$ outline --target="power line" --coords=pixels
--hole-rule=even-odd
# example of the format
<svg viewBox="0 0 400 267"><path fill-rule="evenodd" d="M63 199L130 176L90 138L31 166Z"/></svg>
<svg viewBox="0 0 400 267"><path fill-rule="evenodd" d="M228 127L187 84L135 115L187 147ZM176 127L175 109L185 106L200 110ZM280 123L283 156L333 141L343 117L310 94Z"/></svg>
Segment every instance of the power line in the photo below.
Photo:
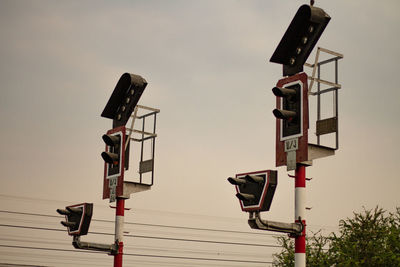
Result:
<svg viewBox="0 0 400 267"><path fill-rule="evenodd" d="M145 251L157 251L158 254L165 253L193 254L202 255L215 255L229 257L236 257L239 255L238 252L222 251L217 251L210 249L206 250L198 249L194 249L190 250L186 248L174 248L170 247L166 248L165 247L143 246L138 247L136 246L124 246L128 249L127 251L131 250L140 251L140 252ZM14 238L1 238L0 236L0 241L12 242L17 243L23 243L25 246L28 243L42 246L43 245L48 246L61 245L65 245L65 242L50 241L36 240L30 240ZM264 258L266 253L249 253L243 254L239 254L242 256L246 255L246 257L251 257Z"/></svg>
<svg viewBox="0 0 400 267"><path fill-rule="evenodd" d="M25 265L17 264L5 263L1 263L0 261L0 266L3 267L10 267L14 266L21 267L45 267L45 265Z"/></svg>
<svg viewBox="0 0 400 267"><path fill-rule="evenodd" d="M131 235L127 234L123 236L139 238L158 239L163 240L182 241L187 242L187 241L191 242L206 243L220 244L233 245L252 246L269 247L275 247L277 248L282 246L276 245L257 244L249 243L234 242L220 241L203 240L195 239L173 238L169 237L157 237L149 236L135 235Z"/></svg>
<svg viewBox="0 0 400 267"><path fill-rule="evenodd" d="M147 258L160 258L171 259L190 260L207 261L228 262L245 263L256 264L268 264L273 262L261 261L251 261L227 259L209 258L190 257L176 256L157 255L147 254L125 253L124 252L124 256L149 257ZM78 250L63 249L53 248L47 248L27 246L8 245L4 245L0 244L0 247L10 248L27 249L41 250L48 251L71 252L91 253L94 254L104 254L101 252L92 251L82 250L84 251Z"/></svg>
<svg viewBox="0 0 400 267"><path fill-rule="evenodd" d="M183 256L165 255L161 255L157 249L152 248L147 251L137 251L137 253L123 253L130 257L136 257L160 259L169 259L168 262L176 262L176 264L182 264L187 260L197 261L201 266L200 262L215 261L221 263L217 266L222 266L224 261L226 266L233 263L242 264L272 264L268 259L264 260L251 260L229 259L234 256L234 258L244 256L244 254L235 252L235 253L222 254L218 253L218 257L221 256L226 259L215 258L216 254L212 250L201 253L197 250L188 253L196 253L196 257L189 254L187 257L188 252L180 253ZM188 242L208 244L257 247L281 248L281 245L265 244L256 244L248 242L233 242L227 241L205 240L197 238L188 238L166 237L154 235L138 234L125 234L124 236L130 238L136 238L162 240L181 242ZM241 231L218 229L169 225L145 223L125 222L126 225L131 225L169 229L173 229L191 231L198 231L230 234L247 235L269 237L273 234L258 233L245 231ZM50 223L47 219L44 224L38 226L26 225L15 225L11 222L0 224L0 227L23 229L27 229L43 231L65 232L65 229L59 229L52 227L45 227ZM23 220L35 222L38 225L39 220L29 219L25 216L32 216L46 218L61 218L63 216L31 212L25 212L4 210L0 210L2 214L21 215ZM91 252L58 248L40 248L24 244L20 245L0 245L0 247L5 247L17 249L29 249L43 251L84 252L90 253ZM115 234L105 231L94 231L90 234L112 236ZM93 219L92 221L107 223L114 223L114 221L101 219ZM10 220L19 220L18 217L12 216L1 219ZM176 253L179 251L166 250L167 254ZM193 232L187 232L184 234L193 235ZM50 245L51 241L42 245ZM228 237L230 238L235 237L232 235ZM19 240L9 240L17 242ZM170 234L176 234L171 232ZM22 239L20 242L24 242Z"/></svg>
<svg viewBox="0 0 400 267"><path fill-rule="evenodd" d="M100 254L104 254L101 252L85 250L73 250L69 249L51 248L33 247L29 246L11 245L6 245L0 244L0 247L10 248L27 249L41 250L50 251L69 252L76 252L85 253Z"/></svg>
<svg viewBox="0 0 400 267"><path fill-rule="evenodd" d="M46 264L51 264L51 266L57 266L61 263L64 264L68 264L68 266L80 266L84 265L99 266L107 260L111 262L109 258L103 256L107 254L75 254L71 257L70 253L56 252L38 251L26 249L13 249L1 248L7 250L6 254L1 255L1 261L11 261L14 263L26 262L32 265L35 261L39 261L42 265L45 259Z"/></svg>
<svg viewBox="0 0 400 267"><path fill-rule="evenodd" d="M217 232L226 233L249 234L253 235L266 236L268 235L273 236L281 236L277 234L265 233L254 232L244 231L226 230L222 229L202 228L195 227L177 226L168 225L156 224L143 223L129 222L123 222L127 225L136 225L154 227L170 228L177 229L191 230L204 231ZM62 217L57 215L41 214L37 213L19 212L4 210L0 210L1 213L6 213L10 214L23 215L37 216L44 217L60 218ZM111 220L97 219L92 219L92 221L104 222L109 223L113 223L115 222Z"/></svg>
<svg viewBox="0 0 400 267"><path fill-rule="evenodd" d="M211 255L215 254L227 256L238 256L238 252L222 251L218 251L207 249L209 250L199 249L193 249L191 250L187 248L160 247L152 246L143 246L141 245L138 249L137 245L133 246L123 246L129 250L130 249L144 251L156 251L159 253L165 252L167 253L194 254ZM23 243L24 245L28 243L39 245L65 245L65 242L57 241L52 239L48 241L42 239L34 239L30 240L25 238L7 238L0 237L0 241L12 242L17 243ZM265 253L256 253L258 254L252 253L253 254L246 253L246 255L261 258L265 256Z"/></svg>
<svg viewBox="0 0 400 267"><path fill-rule="evenodd" d="M123 236L130 237L148 239L168 240L173 241L191 242L204 243L222 244L229 245L255 246L258 247L267 247L278 248L282 246L278 245L259 244L247 243L237 242L217 241L211 240L189 239L182 238L162 237L153 236L139 235L134 235L126 234ZM29 226L14 225L4 224L0 224L0 226L5 227L17 228L28 229L39 230L54 231L65 232L65 230L45 227ZM92 234L109 235L114 235L113 233L97 232L88 232Z"/></svg>
<svg viewBox="0 0 400 267"><path fill-rule="evenodd" d="M226 217L222 216L204 215L188 213L175 211L158 210L150 209L143 209L137 208L134 210L138 211L150 213L155 213L174 214L174 218L176 215L180 215L192 217L200 217L205 218L203 217L218 219L218 220L222 219L225 220L229 219L229 220L233 219L234 220L240 221L242 220L238 218ZM64 204L69 201L65 200L53 199L47 199L35 197L30 197L14 195L0 194L0 198L23 200L34 201L39 202L43 202L47 204L50 203L60 203ZM98 206L102 208L107 208L110 206L108 205L99 204Z"/></svg>
<svg viewBox="0 0 400 267"><path fill-rule="evenodd" d="M191 239L183 238L179 238L163 237L143 235L131 234L125 234L124 236L128 237L141 238L153 239L166 240L188 242L209 243L220 244L235 245L252 246L273 247L277 248L282 246L276 245L260 244L237 242L217 241L209 240ZM208 231L230 233L236 233L243 234L254 233L248 232L235 231L204 228L181 227L157 224L150 224L132 223L126 222L126 224L136 224L149 226L156 227L161 227L181 229L190 230L195 230ZM34 216L45 217L59 218L62 216L44 214L23 212L10 211L6 210L0 210L1 213L6 213L10 214ZM0 226L7 227L22 228L38 230L60 231L64 231L64 230L45 227L28 226L24 226L5 224L0 224ZM114 234L102 232L89 232L93 234L112 235ZM110 222L114 222L109 220L93 220L95 221Z"/></svg>
<svg viewBox="0 0 400 267"><path fill-rule="evenodd" d="M165 255L158 255L154 254L149 251L151 253L125 253L123 254L132 257L138 257L160 259L178 260L177 264L181 264L186 260L191 260L199 262L215 261L220 262L219 267L223 262L227 263L250 264L273 264L267 259L266 261L258 260L244 260L226 259L214 258L206 257L206 253L196 253L199 251L192 251L199 255L204 254L204 257L181 256ZM206 240L191 238L180 238L149 235L125 234L126 237L149 239L164 240L183 242L190 242L210 244L216 244L240 246L265 247L274 248L282 248L278 245L262 244L257 244L241 242L232 242L224 241ZM257 233L241 231L235 231L207 228L188 227L180 226L176 226L157 224L125 222L127 224L163 228L185 230L202 231L239 234L256 234L260 236L265 236L265 235ZM100 253L102 252L85 251L57 248L41 248L32 246L18 245L0 245L0 247L19 249L29 249L43 251L83 252L90 253ZM65 230L51 227L18 225L2 223L0 227L4 227L22 229L27 229L45 231L65 232ZM27 216L34 216L46 218L62 218L62 216L28 212L20 212L16 211L0 210L0 213ZM115 233L102 232L99 231L95 232L89 232L90 234L113 236ZM95 220L94 221L109 223L114 223L112 220ZM227 257L243 256L243 254L239 253L238 254L226 255L224 256ZM168 254L175 251L167 251ZM157 249L152 248L153 251ZM210 252L207 254L214 254ZM25 242L22 239L21 242ZM18 242L18 240L13 241Z"/></svg>
<svg viewBox="0 0 400 267"><path fill-rule="evenodd" d="M258 244L231 242L207 240L190 239L178 238L162 237L141 235L124 235L129 237L140 238L155 239L162 240L181 241L186 242L209 243L216 244L233 245L237 245L257 247L269 247L278 248L282 247L278 245ZM65 230L45 227L29 226L14 225L4 224L0 224L0 226L5 227L9 227L22 229L43 230L48 231L52 231L65 232ZM132 256L140 256L144 257L146 256L155 258L186 259L190 259L195 257L173 256L166 256L147 254L141 254L123 253ZM2 245L2 247L23 248L32 248L27 246L16 246L8 245L10 246ZM46 250L61 251L74 251L76 250L50 248ZM93 234L106 235L114 235L110 233L99 232L89 232ZM266 263L268 262L254 261L252 263ZM207 259L199 258L197 259L205 261ZM42 250L45 248L37 248L36 249ZM240 260L235 262L241 262ZM246 261L250 263L252 261Z"/></svg>
<svg viewBox="0 0 400 267"><path fill-rule="evenodd" d="M156 255L140 254L124 253L124 255L131 256L139 256L156 258L160 258L177 259L192 260L211 261L230 262L242 263L265 264L271 263L273 262L261 261L253 261L235 260L227 259L207 258L188 257L176 256L172 256Z"/></svg>

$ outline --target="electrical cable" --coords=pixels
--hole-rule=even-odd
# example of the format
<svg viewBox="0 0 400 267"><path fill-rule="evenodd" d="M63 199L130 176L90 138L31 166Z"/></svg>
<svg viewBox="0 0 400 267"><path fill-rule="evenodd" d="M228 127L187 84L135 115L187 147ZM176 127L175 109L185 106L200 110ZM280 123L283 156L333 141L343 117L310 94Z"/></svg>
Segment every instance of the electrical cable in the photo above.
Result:
<svg viewBox="0 0 400 267"><path fill-rule="evenodd" d="M255 264L272 264L267 258L266 261L248 260L225 259L215 258L216 254L228 257L250 257L240 252L223 252L219 253L215 251L207 250L200 252L197 249L192 251L188 250L183 251L178 248L173 249L167 248L162 248L164 252L168 254L175 253L181 253L181 255L198 253L194 256L158 255L160 251L153 247L149 247L142 252L135 253L131 253L128 245L125 255L131 257L177 260L176 264L183 265L185 260L190 260L197 261L197 266L200 262L215 261L220 262L219 267L222 263ZM26 219L26 216L33 216L45 218L63 218L63 216L45 214L41 213L0 210L0 213L24 216L22 217L12 217L0 218L0 222L3 218L7 223L0 223L1 227L44 231L65 232L65 229L59 229L51 227L45 227L42 225L48 225L53 221L34 219L33 217ZM225 241L207 240L196 238L181 238L141 234L125 234L123 235L128 238L149 239L185 242L240 246L283 248L279 245L263 244L257 244L246 242L235 242ZM193 234L193 231L200 231L227 234L249 235L263 237L280 236L275 234L253 232L206 228L179 226L131 222L125 222L126 225L132 225L148 227L182 230L189 230L183 234L195 236L204 234ZM9 244L0 244L0 247L15 249L30 249L38 251L79 252L83 252L95 254L103 254L102 252L92 251L86 251L57 248L43 248L32 246ZM9 238L0 238L7 242L26 242L32 243L35 241L27 241L24 236L18 237L18 235L12 234L15 231L10 231ZM62 242L48 241L40 239L35 243L47 245L47 246L64 244ZM94 231L88 233L99 235L114 236L114 233L110 233L106 231ZM94 219L92 221L108 223L115 223L112 220ZM159 231L162 233L180 235L178 231ZM30 223L30 225L16 225L9 222L11 219L14 223L21 220L22 224ZM244 239L244 236L240 238L235 236L233 238L242 239ZM13 235L20 239L12 239ZM160 266L156 262L153 266ZM40 226L31 226L34 223ZM231 235L223 238L232 238ZM215 257L206 257L207 254ZM157 251L158 253L154 253L149 251ZM209 234L215 238L219 238L213 235ZM17 233L24 233L22 230ZM195 257L200 254L202 257ZM20 256L24 257L25 253ZM0 194L0 197L4 196Z"/></svg>
<svg viewBox="0 0 400 267"><path fill-rule="evenodd" d="M163 240L178 241L186 242L209 243L218 244L235 245L250 246L267 247L271 247L276 248L282 246L276 245L257 244L247 243L234 242L218 241L209 240L189 239L180 238L164 237L151 236L141 235L136 235L124 234L125 237L132 237L136 238L153 239ZM0 224L1 227L6 227L19 228L28 229L39 230L56 231L63 232L66 230L60 229L50 228L31 226L10 225L8 224ZM113 233L97 232L88 232L92 234L107 235L114 235Z"/></svg>
<svg viewBox="0 0 400 267"><path fill-rule="evenodd" d="M227 262L248 263L267 264L273 262L260 261L256 261L234 260L228 259L206 258L190 257L174 256L158 255L144 254L128 253L124 253L124 256L148 257L153 258L162 258L188 260L208 261ZM83 250L57 249L59 248L46 248L26 246L8 245L4 245L0 244L0 247L10 248L29 249L49 251L75 252L87 253L96 254L103 254L102 252Z"/></svg>
<svg viewBox="0 0 400 267"><path fill-rule="evenodd" d="M157 224L142 223L130 222L123 222L127 225L136 225L154 227L172 228L177 229L193 230L204 231L219 232L228 233L247 234L264 236L269 235L274 236L278 236L280 235L267 233L262 233L243 231L225 230L221 229L203 228L194 227L176 226ZM36 216L45 217L60 218L63 216L56 215L52 215L36 213L19 212L4 210L0 210L0 213L4 213L20 215L25 215ZM109 223L113 223L115 222L111 220L97 219L92 219L92 221L104 222Z"/></svg>

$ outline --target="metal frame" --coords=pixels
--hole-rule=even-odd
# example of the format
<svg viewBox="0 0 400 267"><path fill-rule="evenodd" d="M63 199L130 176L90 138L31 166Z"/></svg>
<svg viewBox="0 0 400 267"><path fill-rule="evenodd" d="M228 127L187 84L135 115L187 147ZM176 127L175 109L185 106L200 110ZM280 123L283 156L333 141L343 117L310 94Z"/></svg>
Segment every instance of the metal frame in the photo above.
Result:
<svg viewBox="0 0 400 267"><path fill-rule="evenodd" d="M152 186L154 183L154 167L155 145L155 138L157 137L156 130L156 124L157 114L161 111L158 109L140 105L136 105L133 115L131 115L132 118L131 127L126 129L128 133L128 140L133 140L131 141L139 142L141 146L140 154L139 171L139 184L142 184ZM143 161L144 146L146 140L151 140L151 159L149 160ZM145 129L146 122L146 118L151 117L149 116L154 116L154 121L153 128L152 132L146 132ZM150 172L151 170L151 183L149 184L143 183L143 179L142 177L143 173ZM141 130L134 129L134 127L136 120L142 120ZM147 112L145 114L138 116L138 109L146 110ZM137 138L131 137L133 133L141 134L141 138ZM146 166L148 169L150 163L150 171L143 171L142 167ZM129 144L127 141L125 150Z"/></svg>
<svg viewBox="0 0 400 267"><path fill-rule="evenodd" d="M321 95L329 92L333 92L334 96L334 100L333 111L334 117L329 118L336 123L335 130L328 132L331 133L335 133L336 144L333 149L337 150L339 147L339 138L338 115L338 90L341 89L341 85L338 80L338 61L344 57L343 54L332 51L324 48L318 47L315 58L314 64L305 63L304 66L312 68L312 75L307 79L311 80L309 87L309 95L317 96L317 123L322 121L321 118ZM332 62L334 62L335 66L335 82L328 81L321 79L321 66ZM320 52L323 52L332 55L333 57L323 61L319 61ZM316 130L317 141L317 145L321 145L320 136L326 133L320 133ZM317 90L313 92L312 90L314 82L318 83L317 84ZM321 84L329 86L328 88L321 90Z"/></svg>

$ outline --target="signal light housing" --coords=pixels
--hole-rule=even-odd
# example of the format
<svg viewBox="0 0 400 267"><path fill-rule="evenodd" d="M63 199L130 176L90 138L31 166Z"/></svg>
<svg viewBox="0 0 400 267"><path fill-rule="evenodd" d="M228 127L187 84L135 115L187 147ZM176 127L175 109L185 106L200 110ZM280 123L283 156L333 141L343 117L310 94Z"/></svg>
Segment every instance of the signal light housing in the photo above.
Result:
<svg viewBox="0 0 400 267"><path fill-rule="evenodd" d="M93 210L93 203L84 203L68 206L64 209L57 209L57 212L62 215L65 215L66 221L62 221L61 224L67 228L69 235L76 236L86 235L88 232L92 216Z"/></svg>
<svg viewBox="0 0 400 267"><path fill-rule="evenodd" d="M292 168L297 163L308 161L308 128L309 124L308 111L308 76L304 73L301 73L288 77L279 80L276 85L272 90L276 98L276 109L272 112L276 118L276 167L277 167L289 164Z"/></svg>
<svg viewBox="0 0 400 267"><path fill-rule="evenodd" d="M113 172L118 171L119 166L121 158L121 152L122 146L121 141L121 135L117 134L119 135L103 134L102 138L106 145L108 151L102 152L101 155L103 159L106 163L111 164L111 166L109 166L109 172ZM115 169L116 167L116 170L112 170Z"/></svg>
<svg viewBox="0 0 400 267"><path fill-rule="evenodd" d="M282 108L277 108L273 110L273 113L276 118L284 121L281 122L282 126L282 137L285 138L292 136L300 135L302 132L302 108L303 96L302 87L300 83L297 83L286 86L288 87L274 87L272 90L275 96L282 98L281 105Z"/></svg>
<svg viewBox="0 0 400 267"><path fill-rule="evenodd" d="M124 150L122 142L123 137L122 132L118 131L119 132L104 134L102 138L106 145L106 151L102 152L101 155L106 164L107 171L107 175L109 176L117 175L121 172L121 168L122 158L121 156Z"/></svg>
<svg viewBox="0 0 400 267"><path fill-rule="evenodd" d="M119 126L121 127L114 128L108 131L102 137L105 144L105 151L101 153L101 155L104 161L104 178L103 195L103 199L110 198L110 187L115 187L113 190L113 194L116 198L123 195L124 173L129 167L129 146L129 139L126 134L126 130L125 126Z"/></svg>
<svg viewBox="0 0 400 267"><path fill-rule="evenodd" d="M237 193L236 196L239 200L243 212L244 211L269 211L277 184L277 171L269 170L265 171L254 172L248 173L238 174L234 177L229 177L228 180L231 184L235 185Z"/></svg>
<svg viewBox="0 0 400 267"><path fill-rule="evenodd" d="M101 115L103 117L113 119L113 128L121 126L125 126L136 106L143 92L147 85L147 81L142 77L138 75L128 73L124 73L120 78L110 98Z"/></svg>
<svg viewBox="0 0 400 267"><path fill-rule="evenodd" d="M303 66L327 25L331 18L323 9L307 5L302 5L298 10L272 56L270 62L278 63L283 65L283 76L289 76L303 71Z"/></svg>

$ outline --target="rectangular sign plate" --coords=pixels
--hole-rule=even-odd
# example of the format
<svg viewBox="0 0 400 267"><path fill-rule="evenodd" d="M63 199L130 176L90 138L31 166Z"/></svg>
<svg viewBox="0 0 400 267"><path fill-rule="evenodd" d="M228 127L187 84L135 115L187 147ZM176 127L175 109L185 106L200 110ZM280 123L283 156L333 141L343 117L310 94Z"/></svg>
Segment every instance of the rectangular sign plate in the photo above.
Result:
<svg viewBox="0 0 400 267"><path fill-rule="evenodd" d="M296 139L285 140L284 147L284 151L287 152L292 151L296 151L298 148L298 138L294 138Z"/></svg>

